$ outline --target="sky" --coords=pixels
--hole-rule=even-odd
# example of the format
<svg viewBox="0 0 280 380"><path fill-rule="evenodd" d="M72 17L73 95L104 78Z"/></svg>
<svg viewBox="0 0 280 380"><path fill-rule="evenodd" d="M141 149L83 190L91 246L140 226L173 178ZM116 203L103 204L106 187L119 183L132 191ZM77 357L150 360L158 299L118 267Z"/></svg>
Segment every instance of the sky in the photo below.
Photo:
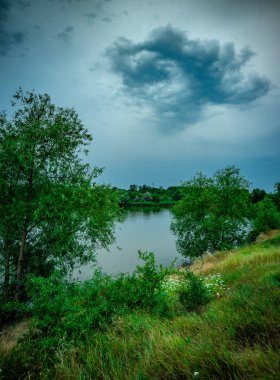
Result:
<svg viewBox="0 0 280 380"><path fill-rule="evenodd" d="M16 0L0 0L0 110L11 112L10 101L18 88L39 93L48 93L57 106L74 108L93 137L87 160L94 166L105 167L99 182L125 188L131 184L161 186L179 185L201 171L208 175L228 165L236 165L251 183L251 188L261 188L272 192L275 183L280 180L280 4L278 0Z"/></svg>

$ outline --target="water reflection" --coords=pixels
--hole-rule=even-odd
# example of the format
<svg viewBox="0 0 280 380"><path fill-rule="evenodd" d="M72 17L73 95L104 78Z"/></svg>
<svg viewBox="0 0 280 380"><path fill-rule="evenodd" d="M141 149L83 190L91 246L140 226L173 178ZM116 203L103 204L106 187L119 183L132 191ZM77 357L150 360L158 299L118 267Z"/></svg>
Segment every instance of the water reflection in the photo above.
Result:
<svg viewBox="0 0 280 380"><path fill-rule="evenodd" d="M130 218L139 218L140 215L142 215L142 217L148 219L152 216L156 215L157 214L163 213L164 209L165 211L166 209L158 207L132 207L128 209L126 209L127 215Z"/></svg>
<svg viewBox="0 0 280 380"><path fill-rule="evenodd" d="M120 272L130 272L134 270L136 266L141 263L138 258L138 250L149 251L154 251L158 263L168 265L179 255L176 250L175 239L170 230L171 217L172 217L170 209L164 208L157 208L153 209L147 208L134 208L129 210L125 222L117 224L116 229L116 243L109 247L109 252L101 249L97 256L97 263L107 274L116 274ZM91 277L93 270L91 264L80 268L81 274L75 273L75 276L82 280Z"/></svg>

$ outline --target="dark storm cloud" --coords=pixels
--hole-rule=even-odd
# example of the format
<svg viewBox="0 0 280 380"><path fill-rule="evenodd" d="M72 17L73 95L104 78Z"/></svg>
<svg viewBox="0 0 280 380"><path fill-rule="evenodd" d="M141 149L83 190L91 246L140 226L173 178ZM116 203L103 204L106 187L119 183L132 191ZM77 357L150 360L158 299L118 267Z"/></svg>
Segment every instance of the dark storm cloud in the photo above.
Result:
<svg viewBox="0 0 280 380"><path fill-rule="evenodd" d="M70 3L68 4L74 3L81 2L85 0L49 0L47 1L53 2L60 1L58 2L65 3Z"/></svg>
<svg viewBox="0 0 280 380"><path fill-rule="evenodd" d="M2 29L3 24L7 19L9 14L10 6L10 2L6 0L0 0L0 28Z"/></svg>
<svg viewBox="0 0 280 380"><path fill-rule="evenodd" d="M23 10L24 10L31 7L31 3L29 1L19 0L17 3L20 9Z"/></svg>
<svg viewBox="0 0 280 380"><path fill-rule="evenodd" d="M8 31L6 27L7 23L9 20L11 5L12 3L6 0L0 0L0 55L7 55L11 48L19 45L23 43L24 38L24 34L18 31L14 31L12 32Z"/></svg>
<svg viewBox="0 0 280 380"><path fill-rule="evenodd" d="M106 52L110 59L113 71L122 77L125 93L133 97L140 103L150 106L157 122L163 131L168 132L175 129L182 129L189 124L196 122L200 119L206 106L211 105L246 105L266 94L271 86L269 80L256 73L244 74L243 69L254 54L247 46L237 54L233 43L221 44L215 40L211 41L191 40L181 31L168 26L153 31L148 39L141 43L134 43L127 39L123 38L118 39Z"/></svg>
<svg viewBox="0 0 280 380"><path fill-rule="evenodd" d="M69 26L65 28L64 29L62 32L56 34L57 38L59 39L65 43L69 43L71 41L74 30L75 29L71 26Z"/></svg>

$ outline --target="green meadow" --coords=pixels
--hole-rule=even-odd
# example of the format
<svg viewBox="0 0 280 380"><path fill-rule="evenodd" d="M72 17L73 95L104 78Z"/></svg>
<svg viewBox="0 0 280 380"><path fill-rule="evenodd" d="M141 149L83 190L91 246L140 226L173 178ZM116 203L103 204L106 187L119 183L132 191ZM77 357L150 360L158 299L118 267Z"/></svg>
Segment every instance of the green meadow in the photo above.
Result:
<svg viewBox="0 0 280 380"><path fill-rule="evenodd" d="M190 269L194 275L189 276L185 270L177 270L158 267L151 255L143 254L144 265L132 274L113 278L95 273L95 280L80 285L66 284L57 277L52 280L36 279L32 281L30 293L33 298L33 317L29 329L12 349L1 348L1 379L8 379L277 379L280 372L280 234L276 231L272 236L242 248L218 253L196 261Z"/></svg>

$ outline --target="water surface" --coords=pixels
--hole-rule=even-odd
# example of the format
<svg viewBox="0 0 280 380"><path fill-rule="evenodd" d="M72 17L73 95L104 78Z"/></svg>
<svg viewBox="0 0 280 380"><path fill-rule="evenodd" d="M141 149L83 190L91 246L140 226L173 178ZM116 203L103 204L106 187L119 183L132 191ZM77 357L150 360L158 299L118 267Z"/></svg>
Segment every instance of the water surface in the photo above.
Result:
<svg viewBox="0 0 280 380"><path fill-rule="evenodd" d="M166 208L156 209L147 208L141 209L133 209L129 210L126 220L122 223L118 223L116 227L116 242L109 247L109 252L103 249L98 252L97 259L97 265L101 267L104 272L108 274L116 274L120 272L131 272L135 269L136 265L142 263L138 256L138 250L154 252L157 262L166 265L171 264L175 257L178 257L177 263L180 263L179 256L176 250L175 239L170 230L170 225L172 218L171 210ZM80 268L81 273L75 272L75 276L82 280L90 278L93 270L91 264Z"/></svg>

